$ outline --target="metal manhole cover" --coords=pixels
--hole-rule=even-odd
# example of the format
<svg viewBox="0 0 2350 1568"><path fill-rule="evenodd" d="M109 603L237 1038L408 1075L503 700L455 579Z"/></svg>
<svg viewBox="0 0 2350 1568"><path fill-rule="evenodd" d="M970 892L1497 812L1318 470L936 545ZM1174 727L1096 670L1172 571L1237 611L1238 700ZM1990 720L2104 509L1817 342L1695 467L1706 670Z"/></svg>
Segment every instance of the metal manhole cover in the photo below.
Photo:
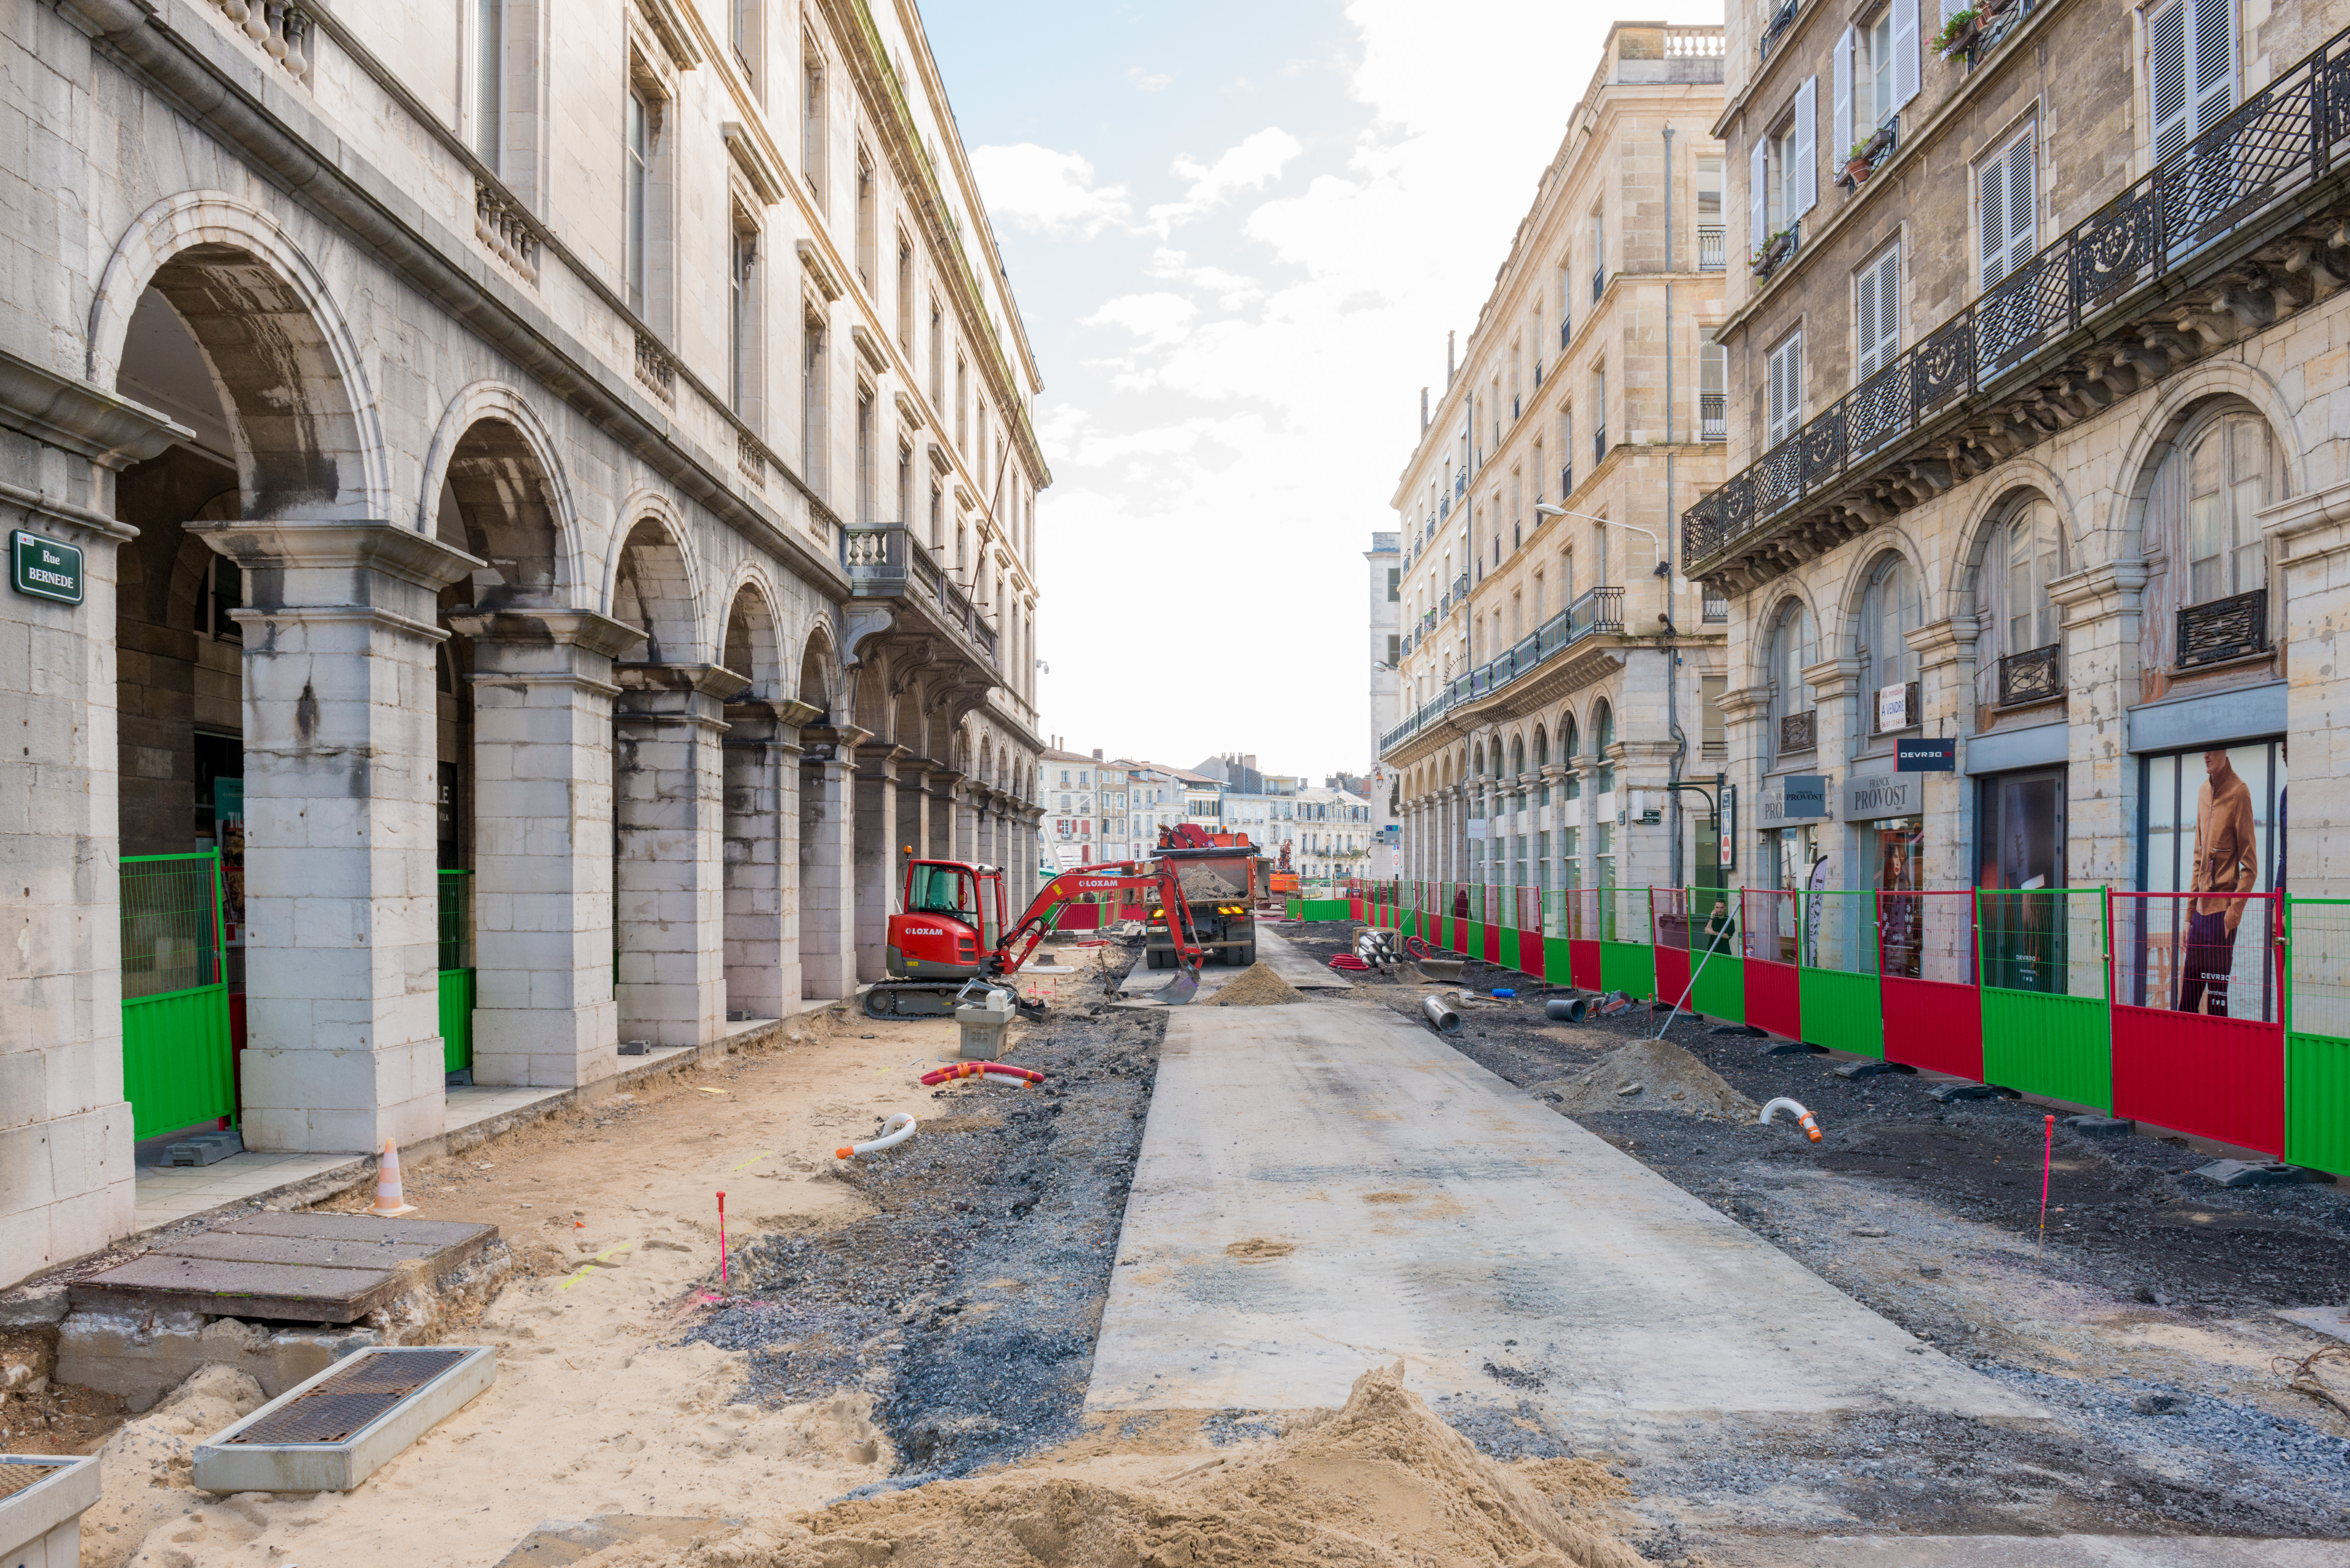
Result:
<svg viewBox="0 0 2350 1568"><path fill-rule="evenodd" d="M464 1357L462 1351L395 1351L363 1355L353 1366L332 1373L308 1392L250 1425L227 1440L234 1444L322 1444L342 1442Z"/></svg>

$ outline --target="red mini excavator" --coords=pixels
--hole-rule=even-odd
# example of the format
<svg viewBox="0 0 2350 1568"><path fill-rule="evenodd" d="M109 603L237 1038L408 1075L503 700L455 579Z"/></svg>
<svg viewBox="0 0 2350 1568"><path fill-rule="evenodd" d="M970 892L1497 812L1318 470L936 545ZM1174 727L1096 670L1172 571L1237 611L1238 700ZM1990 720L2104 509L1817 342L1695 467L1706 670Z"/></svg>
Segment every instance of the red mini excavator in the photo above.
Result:
<svg viewBox="0 0 2350 1568"><path fill-rule="evenodd" d="M888 979L873 983L865 995L865 1010L869 1016L934 1016L950 1012L965 987L1007 977L1022 968L1063 907L1077 895L1110 892L1143 894L1180 919L1180 929L1172 933L1178 975L1159 993L1168 1003L1180 1005L1194 995L1204 954L1197 940L1177 872L1170 863L1157 860L1089 865L1073 868L1048 880L1016 921L1006 928L1003 919L1004 875L1001 867L943 860L916 859L906 863L899 910L888 922Z"/></svg>

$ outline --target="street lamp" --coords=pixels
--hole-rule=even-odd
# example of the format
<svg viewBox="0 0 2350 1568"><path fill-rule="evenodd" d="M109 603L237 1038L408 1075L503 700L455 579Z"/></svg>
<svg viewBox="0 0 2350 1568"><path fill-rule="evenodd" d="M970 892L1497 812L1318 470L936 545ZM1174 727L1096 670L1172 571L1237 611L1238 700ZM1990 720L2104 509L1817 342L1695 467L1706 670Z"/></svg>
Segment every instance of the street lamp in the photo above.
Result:
<svg viewBox="0 0 2350 1568"><path fill-rule="evenodd" d="M1627 528L1643 534L1650 538L1659 556L1653 575L1661 577L1669 577L1672 568L1662 542L1655 533L1642 526L1617 520L1572 511L1546 502L1536 502L1534 509L1537 517L1555 516L1573 516L1611 526Z"/></svg>

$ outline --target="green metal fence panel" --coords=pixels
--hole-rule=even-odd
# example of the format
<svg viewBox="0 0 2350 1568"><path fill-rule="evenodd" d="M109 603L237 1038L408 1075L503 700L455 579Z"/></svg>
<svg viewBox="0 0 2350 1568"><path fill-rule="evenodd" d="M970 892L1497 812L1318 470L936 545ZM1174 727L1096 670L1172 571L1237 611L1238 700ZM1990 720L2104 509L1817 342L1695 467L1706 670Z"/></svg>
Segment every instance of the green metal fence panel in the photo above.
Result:
<svg viewBox="0 0 2350 1568"><path fill-rule="evenodd" d="M2350 900L2293 898L2287 899L2287 1009L2284 1158L2291 1163L2350 1175Z"/></svg>
<svg viewBox="0 0 2350 1568"><path fill-rule="evenodd" d="M124 857L120 873L125 1096L132 1105L134 1137L148 1137L236 1115L228 990L223 971L218 853Z"/></svg>
<svg viewBox="0 0 2350 1568"><path fill-rule="evenodd" d="M1804 1041L1828 1049L1880 1059L1884 1056L1882 1002L1877 969L1876 894L1867 890L1821 890L1803 892L1799 899L1799 1005Z"/></svg>
<svg viewBox="0 0 2350 1568"><path fill-rule="evenodd" d="M1343 920L1349 919L1350 909L1347 900L1341 898L1310 898L1300 901L1300 918L1307 921Z"/></svg>
<svg viewBox="0 0 2350 1568"><path fill-rule="evenodd" d="M451 1073L471 1070L473 1059L473 1012L476 997L476 971L472 969L442 970L439 974L439 1007L440 1027L444 1045L444 1071Z"/></svg>
<svg viewBox="0 0 2350 1568"><path fill-rule="evenodd" d="M1650 890L1645 887L1604 886L1595 889L1599 929L1602 989L1610 992L1620 991L1638 1001L1651 998L1657 991L1653 919L1650 908Z"/></svg>
<svg viewBox="0 0 2350 1568"><path fill-rule="evenodd" d="M1636 1000L1648 1000L1656 992L1654 948L1647 943L1626 943L1603 940L1600 944L1601 986L1605 992L1620 992Z"/></svg>
<svg viewBox="0 0 2350 1568"><path fill-rule="evenodd" d="M2112 1026L2106 889L1977 889L1977 948L1981 971L1984 1082L2109 1111L2112 1105Z"/></svg>
<svg viewBox="0 0 2350 1568"><path fill-rule="evenodd" d="M1745 1023L1744 970L1737 928L1741 899L1736 889L1690 888L1685 903L1690 914L1690 1010L1705 1017L1735 1023Z"/></svg>

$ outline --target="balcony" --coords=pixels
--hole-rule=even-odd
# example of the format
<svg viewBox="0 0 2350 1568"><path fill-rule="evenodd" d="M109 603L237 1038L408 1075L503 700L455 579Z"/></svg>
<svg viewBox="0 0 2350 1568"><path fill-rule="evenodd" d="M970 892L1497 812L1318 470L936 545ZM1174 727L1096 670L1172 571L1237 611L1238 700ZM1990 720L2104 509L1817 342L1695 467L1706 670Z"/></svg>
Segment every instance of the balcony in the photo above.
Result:
<svg viewBox="0 0 2350 1568"><path fill-rule="evenodd" d="M1814 751L1817 748L1818 716L1816 709L1783 715L1780 718L1778 738L1778 754L1784 755Z"/></svg>
<svg viewBox="0 0 2350 1568"><path fill-rule="evenodd" d="M1786 0L1765 26L1758 40L1758 61L1766 60L1774 43L1791 26L1798 13L1800 0Z"/></svg>
<svg viewBox="0 0 2350 1568"><path fill-rule="evenodd" d="M1470 592L1470 576L1465 571L1457 576L1451 591L1456 601L1465 605Z"/></svg>
<svg viewBox="0 0 2350 1568"><path fill-rule="evenodd" d="M1729 619L1730 602L1728 597L1718 592L1709 586L1705 588L1701 602L1701 619L1704 624L1726 624Z"/></svg>
<svg viewBox="0 0 2350 1568"><path fill-rule="evenodd" d="M2061 644L2055 644L2001 658L1997 667L1998 705L2002 708L2034 704L2061 696L2064 691L2061 677Z"/></svg>
<svg viewBox="0 0 2350 1568"><path fill-rule="evenodd" d="M935 630L950 634L949 641L959 641L992 676L1000 670L997 633L963 591L951 581L902 524L843 528L839 537L839 562L849 579L851 598L891 599L914 611ZM920 633L927 628L902 619L891 632Z"/></svg>
<svg viewBox="0 0 2350 1568"><path fill-rule="evenodd" d="M1698 232L1699 271L1718 272L1726 270L1725 230L1720 225L1700 225Z"/></svg>
<svg viewBox="0 0 2350 1568"><path fill-rule="evenodd" d="M1750 255L1750 269L1756 281L1766 280L1783 265L1794 256L1801 244L1800 223L1767 237L1762 245Z"/></svg>
<svg viewBox="0 0 2350 1568"><path fill-rule="evenodd" d="M1853 148L1839 171L1835 184L1849 195L1856 194L1877 169L1893 156L1898 146L1898 119L1887 120Z"/></svg>
<svg viewBox="0 0 2350 1568"><path fill-rule="evenodd" d="M1560 472L1561 493L1562 502L1572 493L1574 486L1572 461L1563 464Z"/></svg>
<svg viewBox="0 0 2350 1568"><path fill-rule="evenodd" d="M1588 591L1503 655L1451 681L1432 700L1379 741L1382 755L1461 703L1492 695L1593 635L1621 635L1623 587L1604 586Z"/></svg>
<svg viewBox="0 0 2350 1568"><path fill-rule="evenodd" d="M2180 608L2178 612L2176 666L2181 670L2229 662L2266 653L2269 649L2267 590L2263 588Z"/></svg>
<svg viewBox="0 0 2350 1568"><path fill-rule="evenodd" d="M1682 557L1690 573L1742 592L1979 475L2215 351L2228 348L2312 303L2346 271L2332 244L2350 209L2350 179L2336 156L2350 131L2350 32L2328 41L1826 410L1682 514Z"/></svg>
<svg viewBox="0 0 2350 1568"><path fill-rule="evenodd" d="M1700 392L1700 431L1701 441L1727 441L1726 410L1726 392Z"/></svg>

